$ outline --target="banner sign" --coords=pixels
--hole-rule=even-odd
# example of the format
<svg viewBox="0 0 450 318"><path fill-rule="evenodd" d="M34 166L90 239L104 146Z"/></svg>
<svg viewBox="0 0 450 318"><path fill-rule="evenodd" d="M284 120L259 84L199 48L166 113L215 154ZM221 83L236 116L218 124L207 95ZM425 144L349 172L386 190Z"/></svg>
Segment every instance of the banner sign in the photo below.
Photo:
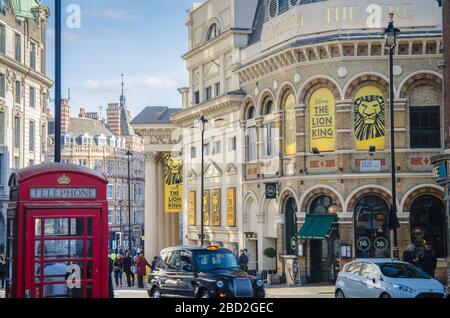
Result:
<svg viewBox="0 0 450 318"><path fill-rule="evenodd" d="M320 88L313 93L310 99L309 106L310 128L310 152L313 148L317 148L321 152L334 151L336 146L336 134L335 111L335 101L333 93L328 88Z"/></svg>
<svg viewBox="0 0 450 318"><path fill-rule="evenodd" d="M373 86L365 86L358 91L355 97L353 114L354 118L355 144L355 149L368 151L371 146L375 146L377 150L385 150L385 100L381 90Z"/></svg>
<svg viewBox="0 0 450 318"><path fill-rule="evenodd" d="M165 210L166 213L178 213L182 212L183 200L183 168L182 159L179 157L175 157L171 154L164 154L164 188Z"/></svg>
<svg viewBox="0 0 450 318"><path fill-rule="evenodd" d="M203 194L203 217L204 225L206 226L210 226L210 190L205 190Z"/></svg>
<svg viewBox="0 0 450 318"><path fill-rule="evenodd" d="M236 206L236 188L228 188L227 193L227 226L232 227L236 227L236 210L235 212Z"/></svg>
<svg viewBox="0 0 450 318"><path fill-rule="evenodd" d="M289 94L285 100L285 106L284 104L285 110L285 154L289 156L290 155L294 155L297 153L296 136L296 120L295 103L295 99L293 94Z"/></svg>
<svg viewBox="0 0 450 318"><path fill-rule="evenodd" d="M189 192L188 213L188 222L189 226L195 226L196 224L196 192L194 191L190 191L192 192Z"/></svg>
<svg viewBox="0 0 450 318"><path fill-rule="evenodd" d="M211 201L212 205L212 210L213 226L221 226L221 190L219 189L214 189L212 192L212 197Z"/></svg>

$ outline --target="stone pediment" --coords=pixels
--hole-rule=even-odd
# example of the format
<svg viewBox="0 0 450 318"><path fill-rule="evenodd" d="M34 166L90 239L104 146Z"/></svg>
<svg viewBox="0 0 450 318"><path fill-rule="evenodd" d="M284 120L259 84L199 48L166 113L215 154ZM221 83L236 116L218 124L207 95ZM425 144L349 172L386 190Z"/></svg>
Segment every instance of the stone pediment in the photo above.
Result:
<svg viewBox="0 0 450 318"><path fill-rule="evenodd" d="M221 170L217 164L212 161L210 161L206 167L205 170L205 177L208 178L220 177L223 175L223 171Z"/></svg>
<svg viewBox="0 0 450 318"><path fill-rule="evenodd" d="M227 165L226 170L226 174L231 176L232 175L237 175L238 173L237 167L233 164L231 164L231 163Z"/></svg>
<svg viewBox="0 0 450 318"><path fill-rule="evenodd" d="M191 169L188 173L187 175L187 179L190 180L196 180L198 179L198 175L195 170Z"/></svg>

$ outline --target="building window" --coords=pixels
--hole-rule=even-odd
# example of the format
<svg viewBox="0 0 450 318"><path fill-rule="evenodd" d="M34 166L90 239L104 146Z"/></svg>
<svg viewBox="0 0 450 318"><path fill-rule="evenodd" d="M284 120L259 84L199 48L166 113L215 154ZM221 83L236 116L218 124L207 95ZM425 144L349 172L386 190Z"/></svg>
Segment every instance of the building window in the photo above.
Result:
<svg viewBox="0 0 450 318"><path fill-rule="evenodd" d="M195 159L196 157L196 147L191 147L190 154L191 152L191 159Z"/></svg>
<svg viewBox="0 0 450 318"><path fill-rule="evenodd" d="M30 107L35 108L36 106L36 88L32 87L30 87L30 97L29 95L30 103Z"/></svg>
<svg viewBox="0 0 450 318"><path fill-rule="evenodd" d="M35 43L31 43L30 61L30 67L35 70L36 70L37 64L36 66L37 56L37 44Z"/></svg>
<svg viewBox="0 0 450 318"><path fill-rule="evenodd" d="M109 225L113 224L113 211L112 209L108 209L108 224L111 224Z"/></svg>
<svg viewBox="0 0 450 318"><path fill-rule="evenodd" d="M17 170L21 169L20 168L20 158L16 156L15 158L14 156L14 168Z"/></svg>
<svg viewBox="0 0 450 318"><path fill-rule="evenodd" d="M87 167L87 160L85 159L79 159L78 161L78 165L85 167Z"/></svg>
<svg viewBox="0 0 450 318"><path fill-rule="evenodd" d="M0 112L0 145L4 145L5 143L5 114L4 112Z"/></svg>
<svg viewBox="0 0 450 318"><path fill-rule="evenodd" d="M330 212L330 208L332 205L332 199L328 196L321 196L313 200L309 208L309 213L314 214L326 214Z"/></svg>
<svg viewBox="0 0 450 318"><path fill-rule="evenodd" d="M445 227L445 208L441 200L436 197L427 195L417 198L412 204L410 210L411 242L414 243L419 250L423 250L425 242L426 243L430 244L436 257L441 258L445 258L447 255L447 237Z"/></svg>
<svg viewBox="0 0 450 318"><path fill-rule="evenodd" d="M229 140L228 150L229 152L234 151L236 151L237 147L237 138L235 135L234 137L230 137Z"/></svg>
<svg viewBox="0 0 450 318"><path fill-rule="evenodd" d="M6 30L5 25L1 24L0 25L0 53L5 54L6 54Z"/></svg>
<svg viewBox="0 0 450 318"><path fill-rule="evenodd" d="M194 96L193 100L194 99L193 101L195 105L200 103L200 93L201 92L198 91L194 92Z"/></svg>
<svg viewBox="0 0 450 318"><path fill-rule="evenodd" d="M120 184L117 184L117 193L116 198L120 200L122 200L123 197L122 192L122 188Z"/></svg>
<svg viewBox="0 0 450 318"><path fill-rule="evenodd" d="M35 166L34 165L34 160L30 159L29 162L29 167Z"/></svg>
<svg viewBox="0 0 450 318"><path fill-rule="evenodd" d="M0 12L6 15L7 11L8 13L9 5L9 0L0 0Z"/></svg>
<svg viewBox="0 0 450 318"><path fill-rule="evenodd" d="M206 88L205 91L205 100L210 100L212 96L211 95L211 86L210 86Z"/></svg>
<svg viewBox="0 0 450 318"><path fill-rule="evenodd" d="M116 211L116 224L121 224L121 210L119 207L119 211Z"/></svg>
<svg viewBox="0 0 450 318"><path fill-rule="evenodd" d="M21 58L22 54L22 38L20 34L16 33L15 36L15 60L19 62L23 61L22 60Z"/></svg>
<svg viewBox="0 0 450 318"><path fill-rule="evenodd" d="M208 143L209 144L205 144L204 147L203 151L204 155L205 156L209 156L210 154L210 144Z"/></svg>
<svg viewBox="0 0 450 318"><path fill-rule="evenodd" d="M108 200L112 200L113 198L113 185L109 184L107 187L107 198Z"/></svg>
<svg viewBox="0 0 450 318"><path fill-rule="evenodd" d="M410 148L440 148L441 144L440 127L440 108L437 106L429 106L427 107L410 107L410 134L411 138L410 143Z"/></svg>
<svg viewBox="0 0 450 318"><path fill-rule="evenodd" d="M272 0L269 2L268 9L268 14L270 18L273 18L278 15L279 7L279 5L278 0Z"/></svg>
<svg viewBox="0 0 450 318"><path fill-rule="evenodd" d="M220 35L220 30L217 24L215 23L209 27L207 34L206 41L209 41L215 38Z"/></svg>
<svg viewBox="0 0 450 318"><path fill-rule="evenodd" d="M212 155L220 154L222 149L221 150L222 146L221 141L215 141L213 144Z"/></svg>
<svg viewBox="0 0 450 318"><path fill-rule="evenodd" d="M20 104L21 104L21 87L22 89L21 83L20 81L16 81L15 84L15 103Z"/></svg>
<svg viewBox="0 0 450 318"><path fill-rule="evenodd" d="M374 195L369 195L359 200L354 211L356 228L355 229L356 258L390 258L390 247L389 232L387 224L387 218L389 211L389 206L382 198Z"/></svg>
<svg viewBox="0 0 450 318"><path fill-rule="evenodd" d="M34 151L35 149L35 123L34 121L30 121L29 124L29 148L30 152Z"/></svg>
<svg viewBox="0 0 450 318"><path fill-rule="evenodd" d="M14 134L15 139L14 144L16 148L19 148L21 144L21 122L20 117L15 117L14 120L15 136Z"/></svg>
<svg viewBox="0 0 450 318"><path fill-rule="evenodd" d="M6 81L5 74L0 74L0 97L2 98L6 98Z"/></svg>
<svg viewBox="0 0 450 318"><path fill-rule="evenodd" d="M264 140L263 138L264 157L272 157L275 153L274 130L275 132L275 123L271 122L273 123L268 123L264 125L263 132Z"/></svg>
<svg viewBox="0 0 450 318"><path fill-rule="evenodd" d="M214 85L215 97L221 96L220 95L220 82L219 82Z"/></svg>
<svg viewBox="0 0 450 318"><path fill-rule="evenodd" d="M256 128L254 127L249 127L247 130L247 140L248 148L247 161L250 162L256 161L257 146L256 142Z"/></svg>

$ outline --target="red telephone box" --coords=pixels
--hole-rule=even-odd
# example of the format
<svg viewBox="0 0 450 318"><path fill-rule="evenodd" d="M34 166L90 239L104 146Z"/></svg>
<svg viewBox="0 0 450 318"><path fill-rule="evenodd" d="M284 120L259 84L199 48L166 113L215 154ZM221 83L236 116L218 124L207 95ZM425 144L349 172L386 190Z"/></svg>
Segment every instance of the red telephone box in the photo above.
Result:
<svg viewBox="0 0 450 318"><path fill-rule="evenodd" d="M105 175L94 170L70 164L55 164L51 163L24 169L12 174L9 181L10 191L10 201L7 217L7 263L6 297L11 298L108 298L108 208L106 194L107 179Z"/></svg>

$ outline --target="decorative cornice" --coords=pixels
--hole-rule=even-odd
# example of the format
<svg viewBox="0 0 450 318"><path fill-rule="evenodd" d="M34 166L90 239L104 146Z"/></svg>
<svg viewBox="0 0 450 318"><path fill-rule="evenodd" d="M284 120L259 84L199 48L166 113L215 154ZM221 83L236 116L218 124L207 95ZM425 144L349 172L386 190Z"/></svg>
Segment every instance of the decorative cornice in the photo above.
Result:
<svg viewBox="0 0 450 318"><path fill-rule="evenodd" d="M0 66L2 66L8 69L11 68L16 72L18 72L22 77L28 76L37 81L49 87L53 86L54 83L55 82L43 74L36 71L28 67L23 64L18 62L3 54L0 54Z"/></svg>
<svg viewBox="0 0 450 318"><path fill-rule="evenodd" d="M238 111L244 100L245 95L237 94L227 94L218 97L214 99L183 110L175 114L171 117L171 121L175 123L178 126L185 128L189 127L203 115L206 117L214 117L224 115L236 111Z"/></svg>
<svg viewBox="0 0 450 318"><path fill-rule="evenodd" d="M162 144L166 144L171 145L180 143L182 140L182 135L177 133L177 129L175 128L166 129L162 128L148 129L143 129L135 128L135 132L141 136L145 137L150 140L150 144L156 144L158 145Z"/></svg>

